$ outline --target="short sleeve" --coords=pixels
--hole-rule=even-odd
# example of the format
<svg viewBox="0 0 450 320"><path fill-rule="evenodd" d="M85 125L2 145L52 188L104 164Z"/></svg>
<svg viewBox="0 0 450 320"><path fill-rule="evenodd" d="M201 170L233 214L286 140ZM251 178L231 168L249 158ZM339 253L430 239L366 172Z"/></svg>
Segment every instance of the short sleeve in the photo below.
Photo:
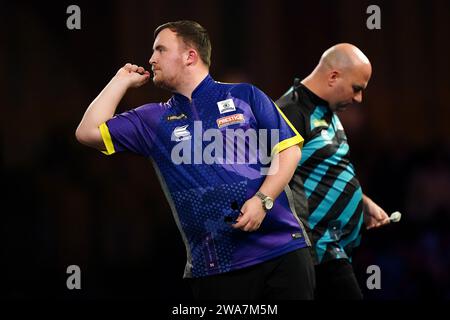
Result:
<svg viewBox="0 0 450 320"><path fill-rule="evenodd" d="M271 154L273 155L282 151L294 145L298 145L302 148L304 139L303 138L280 109L269 97L256 87L252 86L252 96L253 100L251 103L253 113L258 123L259 129L268 129L269 131L275 129L279 129L279 142L273 145Z"/></svg>
<svg viewBox="0 0 450 320"><path fill-rule="evenodd" d="M102 138L106 148L105 154L110 155L119 152L127 151L148 157L152 146L152 136L151 131L147 124L144 117L145 113L142 109L138 108L117 115L99 126Z"/></svg>
<svg viewBox="0 0 450 320"><path fill-rule="evenodd" d="M306 116L303 112L298 103L296 99L292 99L292 92L293 88L291 87L285 94L276 101L276 104L282 111L289 120L290 122L303 138L307 141L310 135L310 131L307 127L307 121Z"/></svg>

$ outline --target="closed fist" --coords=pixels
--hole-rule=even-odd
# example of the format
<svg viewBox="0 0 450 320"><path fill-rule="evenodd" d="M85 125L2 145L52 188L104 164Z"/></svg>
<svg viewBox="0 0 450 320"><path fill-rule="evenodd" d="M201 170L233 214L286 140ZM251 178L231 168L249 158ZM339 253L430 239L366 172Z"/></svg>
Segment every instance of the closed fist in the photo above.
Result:
<svg viewBox="0 0 450 320"><path fill-rule="evenodd" d="M128 87L132 87L136 88L143 85L148 81L150 77L150 73L140 66L134 64L128 63L126 65L119 69L116 75L116 78L123 80L127 82Z"/></svg>

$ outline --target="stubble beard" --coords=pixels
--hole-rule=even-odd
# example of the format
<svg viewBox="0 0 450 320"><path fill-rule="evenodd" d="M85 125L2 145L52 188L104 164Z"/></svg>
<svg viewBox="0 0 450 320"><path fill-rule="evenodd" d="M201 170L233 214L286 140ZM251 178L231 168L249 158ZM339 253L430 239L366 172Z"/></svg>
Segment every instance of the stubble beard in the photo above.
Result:
<svg viewBox="0 0 450 320"><path fill-rule="evenodd" d="M154 85L160 88L170 91L174 91L175 89L175 84L174 86L175 80L176 79L170 78L172 79L168 79L164 78L159 80L157 80L154 75L153 80Z"/></svg>

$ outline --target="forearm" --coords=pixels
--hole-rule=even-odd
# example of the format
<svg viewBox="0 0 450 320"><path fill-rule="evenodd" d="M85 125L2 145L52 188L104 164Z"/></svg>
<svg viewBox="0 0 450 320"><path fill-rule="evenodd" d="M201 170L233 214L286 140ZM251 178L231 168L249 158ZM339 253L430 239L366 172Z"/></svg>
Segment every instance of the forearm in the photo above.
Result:
<svg viewBox="0 0 450 320"><path fill-rule="evenodd" d="M364 194L362 195L363 205L364 211L366 211L371 201L372 202L373 202L369 197Z"/></svg>
<svg viewBox="0 0 450 320"><path fill-rule="evenodd" d="M114 77L108 84L92 102L87 109L77 129L77 135L89 134L89 131L96 130L100 125L102 123L112 118L118 105L125 94L128 88L126 81Z"/></svg>
<svg viewBox="0 0 450 320"><path fill-rule="evenodd" d="M284 189L291 179L296 169L301 157L301 153L300 149L297 145L288 148L277 154L273 157L269 171L269 173L263 183L259 190L259 191L275 200L278 196Z"/></svg>

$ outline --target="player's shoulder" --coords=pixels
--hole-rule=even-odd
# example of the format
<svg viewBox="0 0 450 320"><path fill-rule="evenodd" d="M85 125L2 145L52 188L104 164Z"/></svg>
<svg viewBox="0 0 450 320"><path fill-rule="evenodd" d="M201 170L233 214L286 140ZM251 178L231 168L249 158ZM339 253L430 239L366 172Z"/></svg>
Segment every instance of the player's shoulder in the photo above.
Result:
<svg viewBox="0 0 450 320"><path fill-rule="evenodd" d="M260 89L256 85L249 83L244 82L240 83L228 83L216 82L221 88L227 92L230 96L247 101L253 101L254 99L267 98L269 97Z"/></svg>
<svg viewBox="0 0 450 320"><path fill-rule="evenodd" d="M143 123L153 123L157 122L161 115L167 111L170 107L170 104L167 102L161 102L157 103L149 103L138 106L130 109L116 116L117 117L133 121L137 121Z"/></svg>
<svg viewBox="0 0 450 320"><path fill-rule="evenodd" d="M300 112L304 114L308 114L313 113L314 107L307 99L303 99L301 95L297 92L293 90L293 86L289 90L278 99L274 102L284 111L290 111L295 110L296 112Z"/></svg>
<svg viewBox="0 0 450 320"><path fill-rule="evenodd" d="M292 108L295 104L297 102L295 98L297 98L296 97L293 91L293 89L292 87L288 89L286 93L285 93L274 102L281 108Z"/></svg>
<svg viewBox="0 0 450 320"><path fill-rule="evenodd" d="M130 110L138 115L146 118L151 117L156 114L158 114L161 112L163 112L169 108L170 108L170 105L169 100L168 102L150 103L145 104L134 108L134 109Z"/></svg>
<svg viewBox="0 0 450 320"><path fill-rule="evenodd" d="M220 90L231 91L244 91L253 90L253 85L249 83L243 83L245 82L239 83L229 83L217 81L215 81L216 85Z"/></svg>
<svg viewBox="0 0 450 320"><path fill-rule="evenodd" d="M169 107L169 100L168 102L150 103L145 104L134 108L135 111L140 112L152 112L157 110L166 109Z"/></svg>

